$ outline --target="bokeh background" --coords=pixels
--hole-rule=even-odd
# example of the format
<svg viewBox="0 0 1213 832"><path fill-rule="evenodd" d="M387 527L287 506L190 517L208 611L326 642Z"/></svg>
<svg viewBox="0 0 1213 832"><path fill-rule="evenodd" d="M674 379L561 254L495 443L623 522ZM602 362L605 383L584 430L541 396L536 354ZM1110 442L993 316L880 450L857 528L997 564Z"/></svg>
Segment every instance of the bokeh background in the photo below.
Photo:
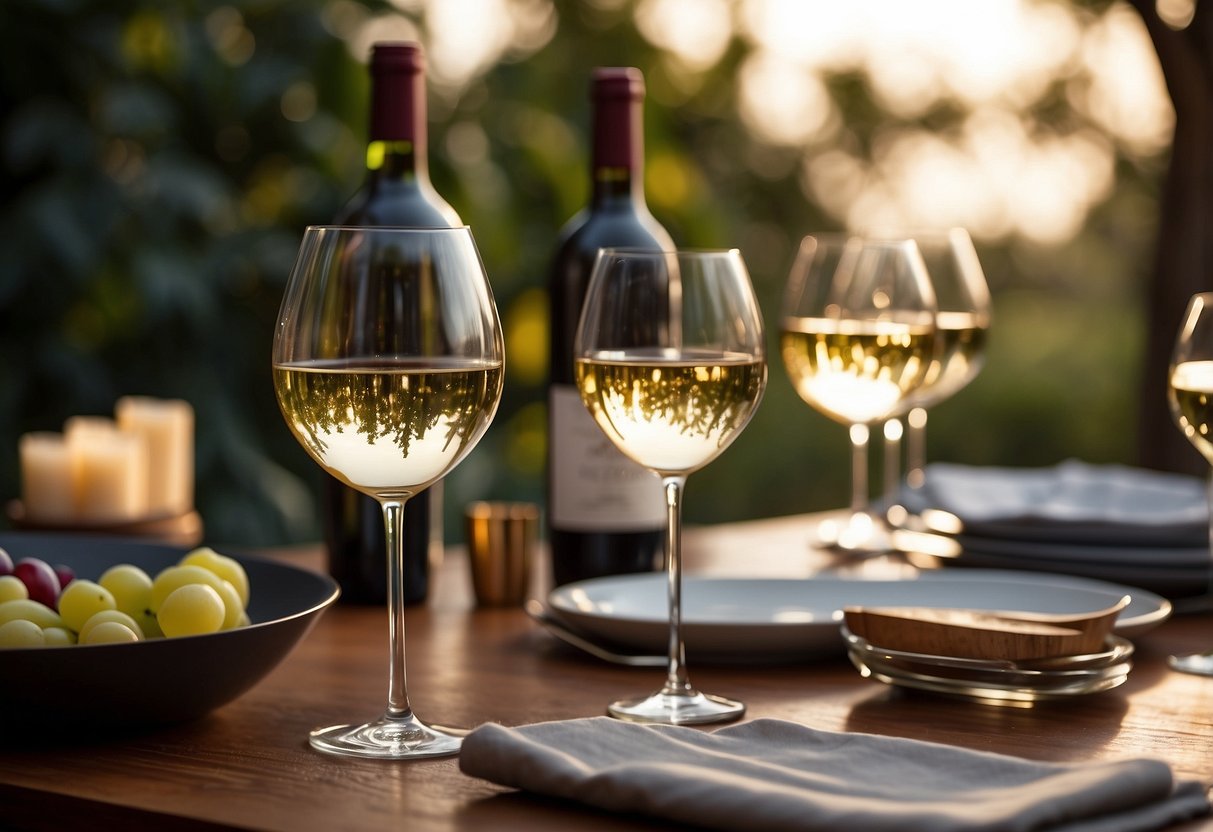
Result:
<svg viewBox="0 0 1213 832"><path fill-rule="evenodd" d="M17 438L27 430L57 430L70 414L110 413L117 396L133 394L186 398L197 410L197 498L211 542L262 545L317 539L315 502L321 476L286 430L271 392L268 352L280 295L305 224L328 221L362 180L367 94L364 60L375 39L418 39L428 51L431 170L435 185L474 229L506 325L506 396L490 433L446 483L447 537L456 539L461 505L478 498L544 499L547 268L557 231L588 197L588 78L595 65L635 65L646 74L646 189L651 208L681 246L739 246L747 258L772 336L770 385L754 422L723 457L692 479L685 510L689 521L725 521L845 505L849 478L846 432L798 400L773 349L781 290L801 234L819 229L966 226L974 236L994 295L994 320L985 370L967 389L932 411L929 458L979 464L1048 465L1067 458L1132 463L1137 460L1149 284L1175 114L1142 14L1124 3L1047 0L860 0L850 3L786 0L254 0L227 3L150 0L4 0L0 11L0 500L18 496ZM1192 20L1195 0L1159 0L1151 12L1177 32Z"/></svg>

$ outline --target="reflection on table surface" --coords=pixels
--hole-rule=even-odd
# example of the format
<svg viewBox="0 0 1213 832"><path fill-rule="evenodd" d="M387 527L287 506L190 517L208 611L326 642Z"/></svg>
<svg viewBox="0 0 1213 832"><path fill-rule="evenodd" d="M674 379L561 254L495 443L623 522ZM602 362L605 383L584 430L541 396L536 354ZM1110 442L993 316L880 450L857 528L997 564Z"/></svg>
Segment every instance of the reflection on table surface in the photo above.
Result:
<svg viewBox="0 0 1213 832"><path fill-rule="evenodd" d="M669 827L516 793L464 776L453 759L400 764L335 758L309 750L305 740L309 729L362 707L370 716L381 706L385 641L382 608L334 607L276 671L240 699L198 721L132 736L75 737L0 746L0 826L17 829L108 828L188 829L249 828L280 830L376 829L463 830L511 828L621 830ZM1111 691L1028 708L1000 707L893 689L861 677L842 654L820 661L758 666L702 665L696 672L704 685L747 701L749 718L775 717L826 729L910 737L1042 760L1080 762L1145 756L1165 759L1179 776L1213 782L1213 680L1170 671L1166 655L1208 648L1213 640L1213 614L1178 615L1137 640L1134 669L1124 685ZM429 603L408 610L410 677L418 680L414 706L441 722L470 726L491 720L509 725L599 715L612 698L655 680L661 669L622 667L597 660L558 642L518 609L475 609L464 553L452 547L438 572ZM688 571L755 577L804 577L835 562L829 555L808 550L805 542L819 514L688 529ZM320 569L324 558L318 545L267 553ZM855 568L862 571L904 567L874 558ZM532 594L544 592L542 566ZM1185 829L1213 828L1211 822L1188 824Z"/></svg>

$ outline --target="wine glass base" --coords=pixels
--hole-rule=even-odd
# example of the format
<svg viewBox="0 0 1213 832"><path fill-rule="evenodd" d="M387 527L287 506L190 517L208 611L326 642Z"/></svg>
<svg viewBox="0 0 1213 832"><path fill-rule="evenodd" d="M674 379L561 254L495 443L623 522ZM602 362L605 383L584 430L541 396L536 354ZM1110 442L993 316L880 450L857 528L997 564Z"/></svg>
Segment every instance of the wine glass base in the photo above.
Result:
<svg viewBox="0 0 1213 832"><path fill-rule="evenodd" d="M867 512L855 512L843 521L823 520L818 526L810 543L815 548L853 555L860 557L889 553L896 549L889 525L882 518Z"/></svg>
<svg viewBox="0 0 1213 832"><path fill-rule="evenodd" d="M684 693L670 693L663 690L646 697L616 701L608 706L608 715L624 721L678 725L715 723L736 720L745 714L745 707L743 703L718 696L705 694L694 690Z"/></svg>
<svg viewBox="0 0 1213 832"><path fill-rule="evenodd" d="M456 755L460 751L462 739L468 732L462 729L426 725L414 716L396 717L386 715L380 719L361 725L339 725L316 729L309 734L309 743L312 748L330 754L380 759L404 760Z"/></svg>
<svg viewBox="0 0 1213 832"><path fill-rule="evenodd" d="M1168 663L1171 668L1177 671L1202 676L1213 676L1213 654L1203 653L1204 654L1175 655L1168 657Z"/></svg>

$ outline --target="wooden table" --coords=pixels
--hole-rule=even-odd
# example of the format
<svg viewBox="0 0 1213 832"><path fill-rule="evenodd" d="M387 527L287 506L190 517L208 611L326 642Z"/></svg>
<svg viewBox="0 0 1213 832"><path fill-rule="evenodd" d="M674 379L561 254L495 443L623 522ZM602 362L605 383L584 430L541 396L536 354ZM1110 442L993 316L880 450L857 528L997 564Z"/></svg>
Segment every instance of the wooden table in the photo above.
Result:
<svg viewBox="0 0 1213 832"><path fill-rule="evenodd" d="M381 608L335 607L327 612L313 631L276 670L245 696L199 721L115 740L80 739L50 747L0 747L0 828L7 830L113 829L196 830L223 828L270 830L590 830L668 829L670 825L588 811L573 805L514 792L460 774L455 759L391 763L332 757L309 750L305 735L314 726L379 714L386 696L386 614ZM1166 654L1213 647L1213 614L1178 616L1137 640L1137 663L1126 684L1110 692L1028 708L1000 707L895 690L861 678L844 657L781 666L735 667L692 664L692 679L704 689L738 697L748 703L748 717L778 717L825 729L912 737L1042 760L1075 762L1149 756L1167 760L1179 776L1213 783L1213 679L1173 673L1165 665ZM417 713L427 720L470 726L490 720L509 725L602 714L609 699L658 686L662 671L624 668L582 656L558 643L517 609L473 609L464 557L456 551L447 556L427 605L408 610L409 691ZM824 562L806 552L807 518L784 518L696 530L688 535L688 569L755 575L808 575ZM319 548L274 553L319 569ZM1189 823L1181 829L1213 829L1213 821Z"/></svg>

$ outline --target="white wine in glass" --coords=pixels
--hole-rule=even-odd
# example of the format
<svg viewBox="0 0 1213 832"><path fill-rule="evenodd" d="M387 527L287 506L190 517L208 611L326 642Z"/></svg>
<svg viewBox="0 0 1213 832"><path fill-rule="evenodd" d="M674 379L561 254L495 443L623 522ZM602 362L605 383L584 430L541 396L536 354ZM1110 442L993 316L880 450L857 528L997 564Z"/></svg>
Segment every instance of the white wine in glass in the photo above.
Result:
<svg viewBox="0 0 1213 832"><path fill-rule="evenodd" d="M917 233L912 236L919 248L936 298L938 358L929 369L922 383L910 396L908 413L904 416L906 453L905 484L918 489L925 483L927 409L948 399L965 387L977 376L984 363L986 342L991 320L991 298L983 270L971 237L963 227L933 233ZM896 447L897 431L887 424L885 434L895 446L886 457L886 496L895 499L900 483L900 456Z"/></svg>
<svg viewBox="0 0 1213 832"><path fill-rule="evenodd" d="M874 241L847 234L805 236L790 274L784 300L780 342L784 366L796 391L807 404L847 427L852 447L852 493L849 517L836 532L820 529L817 545L834 547L862 555L889 551L892 545L886 522L871 510L868 483L868 448L872 426L902 413L937 358L936 304L921 256L914 241Z"/></svg>
<svg viewBox="0 0 1213 832"><path fill-rule="evenodd" d="M660 252L603 248L596 260L575 341L575 374L583 402L610 442L661 479L667 516L667 577L669 616L667 678L662 688L651 694L610 703L608 714L629 721L674 724L701 724L736 719L745 712L741 702L697 691L689 681L681 633L681 503L687 476L711 462L730 445L753 416L766 385L766 363L761 316L743 260L737 250Z"/></svg>
<svg viewBox="0 0 1213 832"><path fill-rule="evenodd" d="M1176 424L1206 461L1213 465L1213 292L1195 294L1189 301L1174 347L1168 374L1167 394L1169 407ZM1185 672L1213 676L1213 652L1183 656L1173 656L1170 660L1171 667ZM1209 479L1210 520L1213 524L1213 479ZM1209 592L1213 595L1213 559L1211 559ZM1210 541L1213 552L1213 525L1211 525Z"/></svg>
<svg viewBox="0 0 1213 832"><path fill-rule="evenodd" d="M389 675L387 708L383 716L366 723L319 728L310 734L311 746L325 752L392 760L457 754L464 731L424 724L413 712L406 692L402 526L405 501L441 479L473 449L491 422L501 395L504 351L499 318L483 266L468 228L434 229L308 227L284 295L273 345L273 382L280 407L291 432L317 464L344 483L378 500L383 510L386 534L385 569L388 575Z"/></svg>

